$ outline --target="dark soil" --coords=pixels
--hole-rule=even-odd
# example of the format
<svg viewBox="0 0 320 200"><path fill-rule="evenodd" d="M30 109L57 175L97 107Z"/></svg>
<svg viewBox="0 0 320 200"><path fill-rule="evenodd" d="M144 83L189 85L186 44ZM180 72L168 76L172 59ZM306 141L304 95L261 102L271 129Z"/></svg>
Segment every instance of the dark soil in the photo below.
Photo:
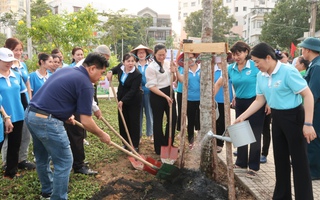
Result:
<svg viewBox="0 0 320 200"><path fill-rule="evenodd" d="M227 185L228 183L227 170L225 164L219 161L217 176L218 183L204 176L199 170L199 155L196 149L191 150L187 147L185 168L180 170L180 174L173 180L171 182L158 179L153 175L147 172L134 169L124 153L118 158L117 162L110 162L104 161L94 167L99 170L99 175L97 177L101 185L101 190L90 199L94 200L135 200L139 199L152 200L172 200L181 199L185 200L208 199L228 199ZM160 157L154 153L152 142L144 138L140 147L140 154L151 157L156 160L160 160ZM254 200L254 197L236 181L236 193L237 199Z"/></svg>
<svg viewBox="0 0 320 200"><path fill-rule="evenodd" d="M151 181L143 182L132 180L127 180L123 178L118 179L111 182L104 186L99 193L94 196L91 200L110 199L147 199L145 200L154 199L163 199L174 200L178 199L189 200L201 199L206 200L206 199L210 200L214 199L219 200L227 200L228 195L226 189L220 185L205 177L198 171L191 170L185 169L180 170L180 175L171 182L167 181L155 180Z"/></svg>

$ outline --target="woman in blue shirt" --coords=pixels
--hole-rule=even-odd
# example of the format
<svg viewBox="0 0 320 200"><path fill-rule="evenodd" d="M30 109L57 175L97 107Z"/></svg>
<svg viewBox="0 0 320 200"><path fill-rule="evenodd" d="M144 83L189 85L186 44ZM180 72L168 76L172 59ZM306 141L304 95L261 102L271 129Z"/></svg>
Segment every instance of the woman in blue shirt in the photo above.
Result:
<svg viewBox="0 0 320 200"><path fill-rule="evenodd" d="M9 49L14 53L15 61L13 61L12 69L18 72L22 78L23 82L23 83L27 89L26 92L19 94L21 95L21 99L24 109L26 109L30 99L32 98L32 94L30 84L29 77L30 79L29 74L27 66L24 62L20 62L23 52L23 44L19 39L15 38L8 38L5 43L5 47ZM35 164L31 162L28 161L28 150L30 143L31 139L31 135L25 124L23 124L21 143L19 153L19 161L18 168L21 169L26 169L31 170L35 168ZM3 164L6 165L7 150L8 146L6 141L5 140L2 151L3 149L2 156Z"/></svg>
<svg viewBox="0 0 320 200"><path fill-rule="evenodd" d="M45 82L49 77L49 73L46 71L49 69L53 66L53 59L51 55L44 53L40 53L38 56L39 62L38 60L39 67L40 65L39 69L34 72L30 73L30 82L32 93L33 96L40 88Z"/></svg>
<svg viewBox="0 0 320 200"><path fill-rule="evenodd" d="M232 102L233 106L235 106L236 117L240 116L250 105L255 99L256 95L255 91L256 87L257 74L259 73L259 69L254 66L254 62L250 58L250 47L246 43L239 41L234 44L231 49L235 63L228 66L228 72L229 80L231 80L233 87L235 91L235 97ZM260 168L261 137L261 134L265 115L264 108L260 108L260 110L250 117L248 119L252 128L256 141L250 145L250 151L248 151L248 145L243 146L237 148L237 157L236 162L234 166L235 170L245 170L250 169L246 172L248 177L255 177L256 173ZM218 92L219 88L222 84L222 77L215 83L215 93Z"/></svg>
<svg viewBox="0 0 320 200"><path fill-rule="evenodd" d="M316 138L316 134L312 125L314 105L313 95L306 82L297 70L291 66L281 63L278 59L273 48L265 43L260 43L254 47L251 53L252 59L255 63L256 67L261 71L257 77L257 85L256 89L257 97L247 110L236 119L236 123L246 119L264 106L266 102L270 106L273 119L272 122L272 138L275 163L276 183L273 199L292 199L291 188L291 171L290 156L292 165L293 173L295 195L295 199L300 200L313 200L313 195L311 179L308 163L307 152L307 144ZM302 96L304 99L304 108L302 105Z"/></svg>
<svg viewBox="0 0 320 200"><path fill-rule="evenodd" d="M142 82L141 84L143 92L140 115L140 139L142 136L142 132L143 114L143 110L145 111L146 121L146 134L148 138L152 141L153 139L153 118L151 106L150 101L150 90L145 86L146 82L146 78L145 73L147 68L150 63L153 50L145 46L141 45L140 45L131 51L135 56L138 70L139 70L142 75Z"/></svg>
<svg viewBox="0 0 320 200"><path fill-rule="evenodd" d="M26 90L26 88L19 73L11 69L14 60L16 60L12 51L7 48L0 48L0 94L3 99L2 105L10 117L14 127L12 133L8 134L8 146L6 163L7 165L4 175L4 178L12 179L17 176L18 166L19 151L21 142L23 122L24 118L24 109L22 105L20 93L24 93Z"/></svg>
<svg viewBox="0 0 320 200"><path fill-rule="evenodd" d="M187 115L188 123L187 127L188 133L189 148L192 149L194 144L194 130L200 130L200 78L200 74L201 70L199 65L196 62L196 55L189 52L188 57L188 64L189 68L188 77L188 86L187 107ZM177 69L176 71L176 75L178 79L178 81L182 83L184 81L183 70L182 71ZM184 54L182 54L183 58Z"/></svg>
<svg viewBox="0 0 320 200"><path fill-rule="evenodd" d="M72 63L67 67L72 67L76 66L76 64L84 58L84 52L82 48L80 47L74 47L72 50Z"/></svg>

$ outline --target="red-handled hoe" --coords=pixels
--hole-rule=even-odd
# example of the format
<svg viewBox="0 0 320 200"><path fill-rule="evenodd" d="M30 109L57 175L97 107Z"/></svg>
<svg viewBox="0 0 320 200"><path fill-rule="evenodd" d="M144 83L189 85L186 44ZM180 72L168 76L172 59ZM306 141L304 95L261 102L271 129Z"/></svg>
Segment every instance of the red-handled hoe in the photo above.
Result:
<svg viewBox="0 0 320 200"><path fill-rule="evenodd" d="M117 144L111 141L110 145L114 146L115 147L128 155L138 160L144 164L143 169L141 170L146 171L149 173L157 176L157 178L170 181L172 180L179 175L180 169L175 166L164 163L162 165L161 162L157 162L157 164L155 165L149 162L153 160L152 158L148 158L145 160L139 156L138 156L127 150L123 148ZM82 128L85 129L83 125L80 122L76 121L75 120L76 125L77 125Z"/></svg>

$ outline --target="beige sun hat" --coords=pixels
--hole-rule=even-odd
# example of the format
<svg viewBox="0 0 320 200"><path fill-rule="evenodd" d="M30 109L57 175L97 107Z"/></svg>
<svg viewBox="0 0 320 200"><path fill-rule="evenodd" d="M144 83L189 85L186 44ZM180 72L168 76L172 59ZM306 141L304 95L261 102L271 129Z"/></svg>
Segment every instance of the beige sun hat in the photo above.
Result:
<svg viewBox="0 0 320 200"><path fill-rule="evenodd" d="M141 44L134 49L129 52L132 53L136 55L138 50L140 49L144 49L147 50L148 54L153 54L153 50Z"/></svg>

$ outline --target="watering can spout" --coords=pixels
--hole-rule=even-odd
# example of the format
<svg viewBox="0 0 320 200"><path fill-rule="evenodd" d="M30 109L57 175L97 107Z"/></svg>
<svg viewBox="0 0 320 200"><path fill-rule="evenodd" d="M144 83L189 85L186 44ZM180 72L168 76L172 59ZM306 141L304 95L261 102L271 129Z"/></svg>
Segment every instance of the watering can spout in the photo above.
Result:
<svg viewBox="0 0 320 200"><path fill-rule="evenodd" d="M218 139L223 140L228 142L232 142L230 137L223 136L214 134L212 131L209 131L207 134L209 137Z"/></svg>

